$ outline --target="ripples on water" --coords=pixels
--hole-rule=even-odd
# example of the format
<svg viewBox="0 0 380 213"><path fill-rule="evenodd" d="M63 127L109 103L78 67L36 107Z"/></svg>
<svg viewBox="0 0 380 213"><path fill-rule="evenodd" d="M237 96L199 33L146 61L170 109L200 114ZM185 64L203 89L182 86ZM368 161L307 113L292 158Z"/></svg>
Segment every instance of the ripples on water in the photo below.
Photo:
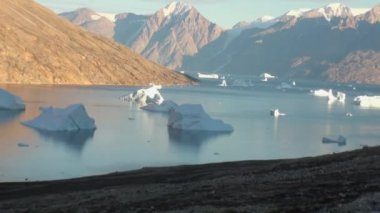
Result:
<svg viewBox="0 0 380 213"><path fill-rule="evenodd" d="M67 178L136 169L146 166L159 166L243 160L289 158L318 155L355 149L365 145L373 146L380 144L380 109L364 109L351 104L353 97L360 94L380 94L376 87L357 86L355 91L351 85L329 85L321 83L300 82L294 90L276 90L274 84L258 84L249 88L223 88L212 86L182 87L164 88L161 92L164 97L180 104L187 103L195 103L202 104L206 111L214 118L222 119L227 123L232 124L235 130L232 134L212 135L207 134L172 132L167 129L167 118L165 114L142 111L135 105L121 102L118 98L133 91L136 88L118 87L78 87L3 85L2 87L22 97L26 103L26 111L14 113L0 111L0 181L42 180ZM39 107L44 106L64 107L76 103L83 103L91 117L95 119L97 127L96 132L82 132L74 134L55 134L33 130L20 124L20 122L36 117L39 113ZM328 105L326 98L310 96L309 89L330 88L346 91L348 96L345 104L336 103ZM336 144L322 144L321 139L325 136L336 137L341 134L347 138L347 143L344 147ZM288 115L275 119L269 115L269 109L278 108ZM346 112L351 112L354 117L345 117ZM18 144L26 144L29 146L18 146Z"/></svg>

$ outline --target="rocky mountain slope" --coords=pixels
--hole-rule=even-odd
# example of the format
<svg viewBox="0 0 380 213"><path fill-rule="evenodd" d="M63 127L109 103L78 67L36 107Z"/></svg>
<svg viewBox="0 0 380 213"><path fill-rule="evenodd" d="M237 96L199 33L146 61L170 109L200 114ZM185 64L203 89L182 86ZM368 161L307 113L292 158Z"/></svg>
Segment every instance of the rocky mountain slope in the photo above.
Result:
<svg viewBox="0 0 380 213"><path fill-rule="evenodd" d="M73 23L77 25L79 25L92 32L98 35L113 39L114 33L114 29L115 25L114 22L103 16L89 9L85 8L82 8L75 11L58 14L63 17L64 17Z"/></svg>
<svg viewBox="0 0 380 213"><path fill-rule="evenodd" d="M182 83L189 82L186 78L155 63L148 61L134 53L127 48L111 41L88 32L72 24L31 0L1 0L0 15L1 19L0 24L0 83L52 84L117 84L138 85L147 84L151 82L166 84Z"/></svg>
<svg viewBox="0 0 380 213"><path fill-rule="evenodd" d="M117 14L116 19L113 37L115 41L124 44L145 57L170 68L179 68L182 64L183 57L187 55L194 55L204 46L219 37L223 31L222 28L208 20L203 16L191 5L181 2L173 2L151 15L138 15L131 13ZM60 14L74 23L80 25L93 32L100 34L99 31L105 31L110 32L109 28L100 25L96 26L88 26L79 21L69 17L68 14L76 14L76 17L88 17L84 20L88 20L95 25L100 21L96 20L95 23L91 18L95 12L87 10L78 10L73 12Z"/></svg>
<svg viewBox="0 0 380 213"><path fill-rule="evenodd" d="M378 55L380 51L380 25L379 20L380 12L378 6L364 14L356 16L352 13L351 9L341 4L332 4L322 8L288 13L278 18L276 23L266 29L250 28L243 30L236 36L226 40L227 34L232 31L225 32L221 37L207 45L195 56L186 58L182 69L195 71L202 70L216 72L253 75L268 72L282 77L299 78L308 78L346 82L361 82L379 84L380 80L375 73L379 72L376 64Z"/></svg>

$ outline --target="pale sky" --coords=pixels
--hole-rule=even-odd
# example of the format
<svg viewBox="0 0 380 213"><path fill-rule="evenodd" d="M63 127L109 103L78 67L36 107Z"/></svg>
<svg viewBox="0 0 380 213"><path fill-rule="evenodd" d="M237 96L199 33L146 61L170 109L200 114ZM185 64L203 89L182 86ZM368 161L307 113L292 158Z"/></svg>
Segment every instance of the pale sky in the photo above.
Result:
<svg viewBox="0 0 380 213"><path fill-rule="evenodd" d="M314 8L321 7L327 4L338 2L354 8L370 8L380 3L379 0L280 0L182 0L185 2L189 3L194 6L208 19L226 29L231 27L239 21L252 21L264 15L268 15L276 17L281 15L292 9L303 8ZM173 1L174 0L34 0L57 12L70 11L83 7L89 8L99 12L113 13L130 12L138 14L151 14Z"/></svg>

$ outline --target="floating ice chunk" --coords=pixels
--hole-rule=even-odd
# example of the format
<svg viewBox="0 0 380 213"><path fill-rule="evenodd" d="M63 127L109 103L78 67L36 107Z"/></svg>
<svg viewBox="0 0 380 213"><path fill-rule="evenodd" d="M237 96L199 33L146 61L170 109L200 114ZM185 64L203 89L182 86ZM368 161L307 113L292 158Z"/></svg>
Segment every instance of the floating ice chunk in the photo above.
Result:
<svg viewBox="0 0 380 213"><path fill-rule="evenodd" d="M219 79L219 75L217 74L209 74L197 73L198 77L198 78L205 79Z"/></svg>
<svg viewBox="0 0 380 213"><path fill-rule="evenodd" d="M312 91L312 92L314 96L325 97L330 97L328 96L332 95L332 91L331 89L327 91L328 90L318 89L320 90L316 90Z"/></svg>
<svg viewBox="0 0 380 213"><path fill-rule="evenodd" d="M179 106L174 110L170 114L168 121L168 127L172 129L178 130L191 131L199 131L220 132L232 132L234 128L230 125L225 123L221 120L212 119L203 109L202 105L196 104L184 104Z"/></svg>
<svg viewBox="0 0 380 213"><path fill-rule="evenodd" d="M272 75L268 73L262 73L260 76L261 81L264 81L265 82L269 80L269 79L273 79L278 77Z"/></svg>
<svg viewBox="0 0 380 213"><path fill-rule="evenodd" d="M161 85L157 85L151 84L152 85L148 88L146 88L140 89L132 93L128 96L125 98L123 97L121 98L126 100L126 101L139 103L140 104L143 106L144 106L150 103L161 104L164 100L159 91L162 87Z"/></svg>
<svg viewBox="0 0 380 213"><path fill-rule="evenodd" d="M86 111L84 105L80 104L69 105L67 108L52 108L54 107L41 108L41 114L37 117L31 120L23 122L24 125L34 128L38 130L55 132L62 131L67 131L92 130L96 129L95 123L93 119L89 117Z"/></svg>
<svg viewBox="0 0 380 213"><path fill-rule="evenodd" d="M336 139L332 139L327 137L323 137L322 139L322 143L336 143L340 146L342 146L346 145L346 138L342 136L340 136Z"/></svg>
<svg viewBox="0 0 380 213"><path fill-rule="evenodd" d="M224 78L220 84L218 84L218 86L223 87L227 87L228 86L226 81Z"/></svg>
<svg viewBox="0 0 380 213"><path fill-rule="evenodd" d="M174 102L170 100L164 100L161 104L151 103L148 104L144 106L140 107L141 109L153 112L164 112L166 113L170 111L170 110L174 110L178 105Z"/></svg>
<svg viewBox="0 0 380 213"><path fill-rule="evenodd" d="M21 98L12 94L6 90L0 89L0 110L25 110L25 105Z"/></svg>
<svg viewBox="0 0 380 213"><path fill-rule="evenodd" d="M356 98L355 96L353 103L360 106L365 107L369 107L380 108L380 96L357 96Z"/></svg>
<svg viewBox="0 0 380 213"><path fill-rule="evenodd" d="M344 115L347 117L352 117L354 115L352 113L348 112Z"/></svg>
<svg viewBox="0 0 380 213"><path fill-rule="evenodd" d="M337 95L337 100L342 103L344 103L346 98L346 94L342 92L339 92L338 90Z"/></svg>
<svg viewBox="0 0 380 213"><path fill-rule="evenodd" d="M274 109L270 111L270 115L274 117L284 116L287 114L283 113L282 113L278 110L280 109Z"/></svg>

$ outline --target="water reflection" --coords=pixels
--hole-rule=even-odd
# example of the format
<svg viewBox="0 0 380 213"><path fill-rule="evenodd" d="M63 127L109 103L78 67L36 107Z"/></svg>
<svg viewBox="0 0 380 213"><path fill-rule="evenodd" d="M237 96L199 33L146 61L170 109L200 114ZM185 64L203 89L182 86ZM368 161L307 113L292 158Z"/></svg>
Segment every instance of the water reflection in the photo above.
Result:
<svg viewBox="0 0 380 213"><path fill-rule="evenodd" d="M188 147L193 147L193 149L199 149L200 146L205 143L211 140L212 139L214 139L223 135L229 135L232 133L220 132L200 131L187 131L177 130L170 128L168 128L168 132L169 136L171 142L179 146Z"/></svg>
<svg viewBox="0 0 380 213"><path fill-rule="evenodd" d="M4 110L0 110L0 124L3 123L5 123L14 119L21 115L24 111L14 111Z"/></svg>
<svg viewBox="0 0 380 213"><path fill-rule="evenodd" d="M51 140L51 141L63 144L71 150L80 153L83 149L86 143L92 138L93 138L95 130L82 130L74 132L68 132L64 131L58 132L54 132L39 130L34 130L38 132L40 136L46 140Z"/></svg>

